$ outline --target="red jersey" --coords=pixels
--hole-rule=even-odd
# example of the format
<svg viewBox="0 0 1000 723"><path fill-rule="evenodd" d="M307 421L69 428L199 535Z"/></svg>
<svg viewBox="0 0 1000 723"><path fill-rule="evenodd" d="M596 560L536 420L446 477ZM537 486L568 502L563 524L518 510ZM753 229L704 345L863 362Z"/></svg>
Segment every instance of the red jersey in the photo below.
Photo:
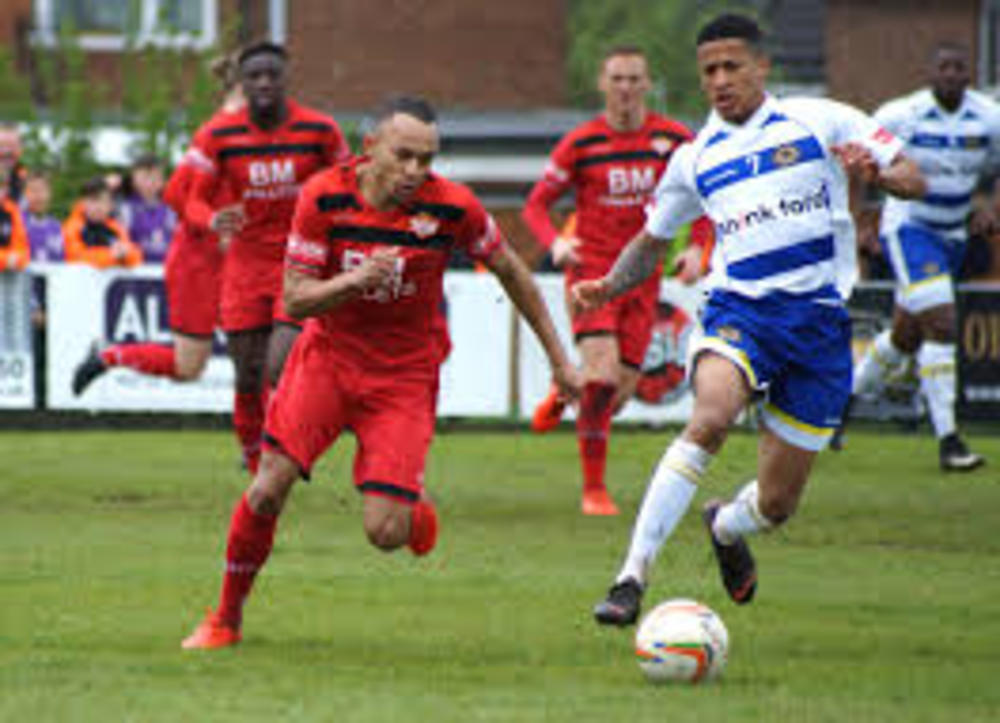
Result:
<svg viewBox="0 0 1000 723"><path fill-rule="evenodd" d="M693 135L683 124L657 114L647 113L644 123L637 131L623 132L614 130L601 115L566 133L552 152L543 177L533 188L524 210L524 217L541 243L550 247L557 234L549 216L549 207L571 187L576 193L577 237L582 241L578 252L582 266L609 269L623 247L645 226L645 206L650 202L657 184L677 146L692 139Z"/></svg>
<svg viewBox="0 0 1000 723"><path fill-rule="evenodd" d="M195 134L189 158L197 169L192 192L185 208L185 220L197 228L206 229L218 204L220 194L243 204L247 223L235 241L242 247L267 257L281 258L298 195L303 183L316 172L349 157L349 149L339 127L333 119L289 100L287 117L278 128L267 131L255 126L246 107L234 112L220 111Z"/></svg>
<svg viewBox="0 0 1000 723"><path fill-rule="evenodd" d="M388 211L378 211L367 203L358 188L356 170L364 157L318 174L306 184L298 202L286 253L286 267L320 278L330 278L355 266L376 249L393 247L400 251L393 280L388 286L366 291L363 296L347 301L311 320L307 330L332 336L336 352L373 371L436 371L442 359L440 310L443 298L443 278L452 249L460 249L475 260L485 261L504 243L497 225L468 188L432 174L407 204Z"/></svg>

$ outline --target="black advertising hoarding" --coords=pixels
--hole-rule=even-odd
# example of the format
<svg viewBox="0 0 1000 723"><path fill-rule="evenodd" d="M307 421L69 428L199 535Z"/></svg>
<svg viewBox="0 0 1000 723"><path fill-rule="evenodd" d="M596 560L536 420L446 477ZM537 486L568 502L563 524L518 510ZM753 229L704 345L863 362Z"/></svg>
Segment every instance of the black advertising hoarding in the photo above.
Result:
<svg viewBox="0 0 1000 723"><path fill-rule="evenodd" d="M964 284L959 290L959 413L962 418L1000 420L1000 284Z"/></svg>

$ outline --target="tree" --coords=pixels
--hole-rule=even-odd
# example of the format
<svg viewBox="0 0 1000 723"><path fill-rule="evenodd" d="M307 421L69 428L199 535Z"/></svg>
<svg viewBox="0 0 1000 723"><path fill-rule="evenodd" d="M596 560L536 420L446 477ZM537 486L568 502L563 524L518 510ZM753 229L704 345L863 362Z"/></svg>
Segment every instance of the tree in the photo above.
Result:
<svg viewBox="0 0 1000 723"><path fill-rule="evenodd" d="M577 106L592 107L601 103L595 87L599 62L607 50L618 45L637 45L647 53L655 86L649 103L654 109L689 118L700 118L705 109L698 81L694 57L694 36L702 22L722 11L741 11L756 14L761 2L752 0L657 0L653 2L638 2L634 0L570 0L568 75L571 101Z"/></svg>

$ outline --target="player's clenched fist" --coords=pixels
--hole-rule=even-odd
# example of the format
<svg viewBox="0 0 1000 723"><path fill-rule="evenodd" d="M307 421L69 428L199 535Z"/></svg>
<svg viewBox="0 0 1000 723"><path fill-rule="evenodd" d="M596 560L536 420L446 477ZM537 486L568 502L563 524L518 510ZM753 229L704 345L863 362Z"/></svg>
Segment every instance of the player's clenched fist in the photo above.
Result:
<svg viewBox="0 0 1000 723"><path fill-rule="evenodd" d="M603 278L578 282L571 287L571 303L574 313L578 313L595 310L610 301L610 290L608 282Z"/></svg>
<svg viewBox="0 0 1000 723"><path fill-rule="evenodd" d="M214 213L211 219L210 224L211 229L221 237L227 237L237 234L245 224L246 218L242 204L234 204L219 209Z"/></svg>
<svg viewBox="0 0 1000 723"><path fill-rule="evenodd" d="M356 285L361 289L372 289L390 285L396 272L398 259L398 250L383 248L375 251L371 254L366 256L354 270Z"/></svg>

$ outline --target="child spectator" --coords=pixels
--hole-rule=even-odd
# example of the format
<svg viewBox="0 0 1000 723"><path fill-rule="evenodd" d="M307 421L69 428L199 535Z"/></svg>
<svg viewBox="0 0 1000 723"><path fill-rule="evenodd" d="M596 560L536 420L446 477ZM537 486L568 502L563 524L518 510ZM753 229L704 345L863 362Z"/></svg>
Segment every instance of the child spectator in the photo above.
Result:
<svg viewBox="0 0 1000 723"><path fill-rule="evenodd" d="M119 266L132 267L141 263L143 258L141 249L131 241L127 231L110 216L113 206L111 191L103 178L95 178L85 183L78 212L74 212L63 226L66 261L72 263L85 263L100 268Z"/></svg>
<svg viewBox="0 0 1000 723"><path fill-rule="evenodd" d="M62 226L58 219L48 213L51 200L51 188L48 175L42 170L31 170L26 173L25 178L22 205L22 215L31 251L32 260L38 262L55 262L63 260L63 239Z"/></svg>
<svg viewBox="0 0 1000 723"><path fill-rule="evenodd" d="M147 263L163 263L176 223L176 217L173 211L162 199L164 184L163 165L154 155L147 154L138 158L132 166L130 189L119 209L119 216L133 241L142 248L144 258Z"/></svg>
<svg viewBox="0 0 1000 723"><path fill-rule="evenodd" d="M21 214L17 204L9 198L9 190L6 184L0 184L0 271L16 271L23 270L27 265L30 259L30 250Z"/></svg>

